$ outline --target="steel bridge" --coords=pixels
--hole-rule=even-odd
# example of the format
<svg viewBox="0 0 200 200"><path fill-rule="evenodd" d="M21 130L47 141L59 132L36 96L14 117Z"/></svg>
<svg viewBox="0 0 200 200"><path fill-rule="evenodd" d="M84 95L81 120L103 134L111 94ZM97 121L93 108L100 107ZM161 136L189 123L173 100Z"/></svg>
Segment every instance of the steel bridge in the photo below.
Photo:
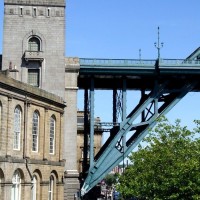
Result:
<svg viewBox="0 0 200 200"><path fill-rule="evenodd" d="M84 147L85 145L84 157L87 158L87 151L90 151L90 161L89 168L84 168L86 175L84 178L84 183L81 189L82 196L86 193L105 177L104 176L108 173L133 151L146 135L149 129L153 127L156 123L158 118L168 112L190 91L200 91L200 60L194 56L186 59L161 59L153 60L131 59L94 59L80 58L80 68L78 80L78 88L84 89L85 129L85 136ZM93 147L94 133L94 91L97 89L113 90L113 121L109 124L111 127L110 132L110 136L96 156L94 157ZM137 105L133 107L131 112L127 114L126 107L126 101L127 90L137 90L141 92L140 100ZM119 123L118 112L121 112L121 120ZM87 149L88 143L90 144L90 150ZM87 166L87 161L85 158L85 166ZM89 142L87 135L89 131ZM89 120L87 116L89 112ZM104 124L99 124L103 126Z"/></svg>

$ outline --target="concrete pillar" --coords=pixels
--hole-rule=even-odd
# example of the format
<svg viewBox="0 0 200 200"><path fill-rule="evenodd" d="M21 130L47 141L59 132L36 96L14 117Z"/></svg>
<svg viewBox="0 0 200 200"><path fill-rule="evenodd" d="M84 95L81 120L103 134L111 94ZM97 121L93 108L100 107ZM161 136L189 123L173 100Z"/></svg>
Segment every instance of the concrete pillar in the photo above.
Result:
<svg viewBox="0 0 200 200"><path fill-rule="evenodd" d="M65 184L64 199L69 200L74 200L74 196L80 188L79 180L78 179L79 175L77 165L77 89L78 91L77 82L77 78L80 66L79 65L79 59L77 58L68 58L66 59L65 80L65 99L67 103L67 106L65 110L65 120L64 124L65 124L64 136L64 140L65 142L63 156L64 154L64 159L66 159L65 171Z"/></svg>

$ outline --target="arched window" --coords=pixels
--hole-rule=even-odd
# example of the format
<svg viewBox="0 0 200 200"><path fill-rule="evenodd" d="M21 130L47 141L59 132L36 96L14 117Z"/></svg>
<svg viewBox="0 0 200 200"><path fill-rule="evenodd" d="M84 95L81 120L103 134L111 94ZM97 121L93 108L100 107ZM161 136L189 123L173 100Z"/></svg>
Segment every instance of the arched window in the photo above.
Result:
<svg viewBox="0 0 200 200"><path fill-rule="evenodd" d="M31 193L31 200L37 200L41 199L42 188L40 186L42 178L42 175L40 170L36 169L33 174L32 177L34 178L32 178Z"/></svg>
<svg viewBox="0 0 200 200"><path fill-rule="evenodd" d="M20 200L21 198L21 177L19 172L17 171L15 171L15 172L12 179L12 183L11 196L11 200Z"/></svg>
<svg viewBox="0 0 200 200"><path fill-rule="evenodd" d="M37 111L36 110L33 114L33 118L32 133L32 151L37 152L38 150L38 146L39 130L39 115Z"/></svg>
<svg viewBox="0 0 200 200"><path fill-rule="evenodd" d="M32 199L30 200L37 200L37 177L34 175L33 177L31 191L32 189Z"/></svg>
<svg viewBox="0 0 200 200"><path fill-rule="evenodd" d="M55 118L53 115L50 119L50 143L49 150L50 154L54 154L55 148Z"/></svg>
<svg viewBox="0 0 200 200"><path fill-rule="evenodd" d="M4 192L3 188L4 178L4 174L2 170L0 168L0 198L1 196L3 200L4 198Z"/></svg>
<svg viewBox="0 0 200 200"><path fill-rule="evenodd" d="M14 111L14 128L13 143L13 149L16 150L20 150L20 143L21 127L21 110L19 106L17 106Z"/></svg>
<svg viewBox="0 0 200 200"><path fill-rule="evenodd" d="M53 199L54 193L54 179L53 175L50 176L49 185L49 191L48 200L53 200L54 198Z"/></svg>
<svg viewBox="0 0 200 200"><path fill-rule="evenodd" d="M28 42L28 50L31 51L40 51L40 40L36 37L31 37Z"/></svg>

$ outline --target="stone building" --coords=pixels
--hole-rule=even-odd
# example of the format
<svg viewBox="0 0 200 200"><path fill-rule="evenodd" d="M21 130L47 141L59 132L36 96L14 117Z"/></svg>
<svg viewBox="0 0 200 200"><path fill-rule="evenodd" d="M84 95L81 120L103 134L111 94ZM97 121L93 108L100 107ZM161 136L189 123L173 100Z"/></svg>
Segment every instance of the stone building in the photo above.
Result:
<svg viewBox="0 0 200 200"><path fill-rule="evenodd" d="M84 146L84 112L82 111L77 111L77 162L78 170L81 175L82 171L83 163L84 151L83 153L84 149L83 150ZM94 133L94 154L96 155L99 151L102 146L102 138L103 130L101 129L100 122L101 122L99 117L97 117L94 122L95 126ZM88 152L88 164L89 162L89 151ZM89 149L89 145L88 148Z"/></svg>
<svg viewBox="0 0 200 200"><path fill-rule="evenodd" d="M78 179L77 160L77 118L76 114L77 108L77 80L79 65L77 59L69 59L65 58L65 8L66 4L64 0L4 0L4 18L2 68L2 70L16 70L11 76L15 79L50 92L63 98L67 104L64 113L64 135L63 139L64 143L63 152L63 156L66 161L64 169L64 179L65 187L64 198L68 200L74 199L74 195L80 188Z"/></svg>
<svg viewBox="0 0 200 200"><path fill-rule="evenodd" d="M0 199L3 200L48 200L60 200L64 199L64 169L65 161L63 158L63 135L64 111L65 105L62 98L38 88L18 81L10 77L10 75L16 75L16 70L6 71L0 73Z"/></svg>

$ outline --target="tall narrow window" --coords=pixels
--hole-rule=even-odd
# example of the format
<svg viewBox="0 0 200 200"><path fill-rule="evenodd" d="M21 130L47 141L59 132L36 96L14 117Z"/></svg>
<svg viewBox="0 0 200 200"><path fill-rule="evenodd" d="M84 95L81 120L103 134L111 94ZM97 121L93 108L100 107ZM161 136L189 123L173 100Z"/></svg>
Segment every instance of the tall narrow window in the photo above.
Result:
<svg viewBox="0 0 200 200"><path fill-rule="evenodd" d="M33 8L33 17L36 17L37 15L37 9L35 8Z"/></svg>
<svg viewBox="0 0 200 200"><path fill-rule="evenodd" d="M20 150L20 142L21 126L21 110L19 106L18 105L15 109L14 114L14 128L13 143L13 149L16 150Z"/></svg>
<svg viewBox="0 0 200 200"><path fill-rule="evenodd" d="M28 84L33 85L31 86L39 87L39 81L40 75L39 77L40 70L38 69L28 69Z"/></svg>
<svg viewBox="0 0 200 200"><path fill-rule="evenodd" d="M53 197L54 193L53 195L54 187L54 178L51 174L49 182L49 193L48 200L53 200Z"/></svg>
<svg viewBox="0 0 200 200"><path fill-rule="evenodd" d="M32 199L30 200L37 200L37 179L35 175L33 177L31 190L32 192Z"/></svg>
<svg viewBox="0 0 200 200"><path fill-rule="evenodd" d="M20 200L21 198L21 179L20 175L18 171L16 171L13 176L12 181L11 197L11 200Z"/></svg>
<svg viewBox="0 0 200 200"><path fill-rule="evenodd" d="M37 111L36 110L33 114L33 119L32 134L32 151L37 152L38 150L38 144L39 128L39 115Z"/></svg>
<svg viewBox="0 0 200 200"><path fill-rule="evenodd" d="M23 9L24 8L20 7L20 16L23 16Z"/></svg>
<svg viewBox="0 0 200 200"><path fill-rule="evenodd" d="M50 17L50 8L48 8L47 11L47 17Z"/></svg>
<svg viewBox="0 0 200 200"><path fill-rule="evenodd" d="M28 42L28 50L31 51L40 51L40 40L36 37L31 37Z"/></svg>
<svg viewBox="0 0 200 200"><path fill-rule="evenodd" d="M54 154L55 148L55 118L52 116L50 119L50 144L49 148L50 154Z"/></svg>

